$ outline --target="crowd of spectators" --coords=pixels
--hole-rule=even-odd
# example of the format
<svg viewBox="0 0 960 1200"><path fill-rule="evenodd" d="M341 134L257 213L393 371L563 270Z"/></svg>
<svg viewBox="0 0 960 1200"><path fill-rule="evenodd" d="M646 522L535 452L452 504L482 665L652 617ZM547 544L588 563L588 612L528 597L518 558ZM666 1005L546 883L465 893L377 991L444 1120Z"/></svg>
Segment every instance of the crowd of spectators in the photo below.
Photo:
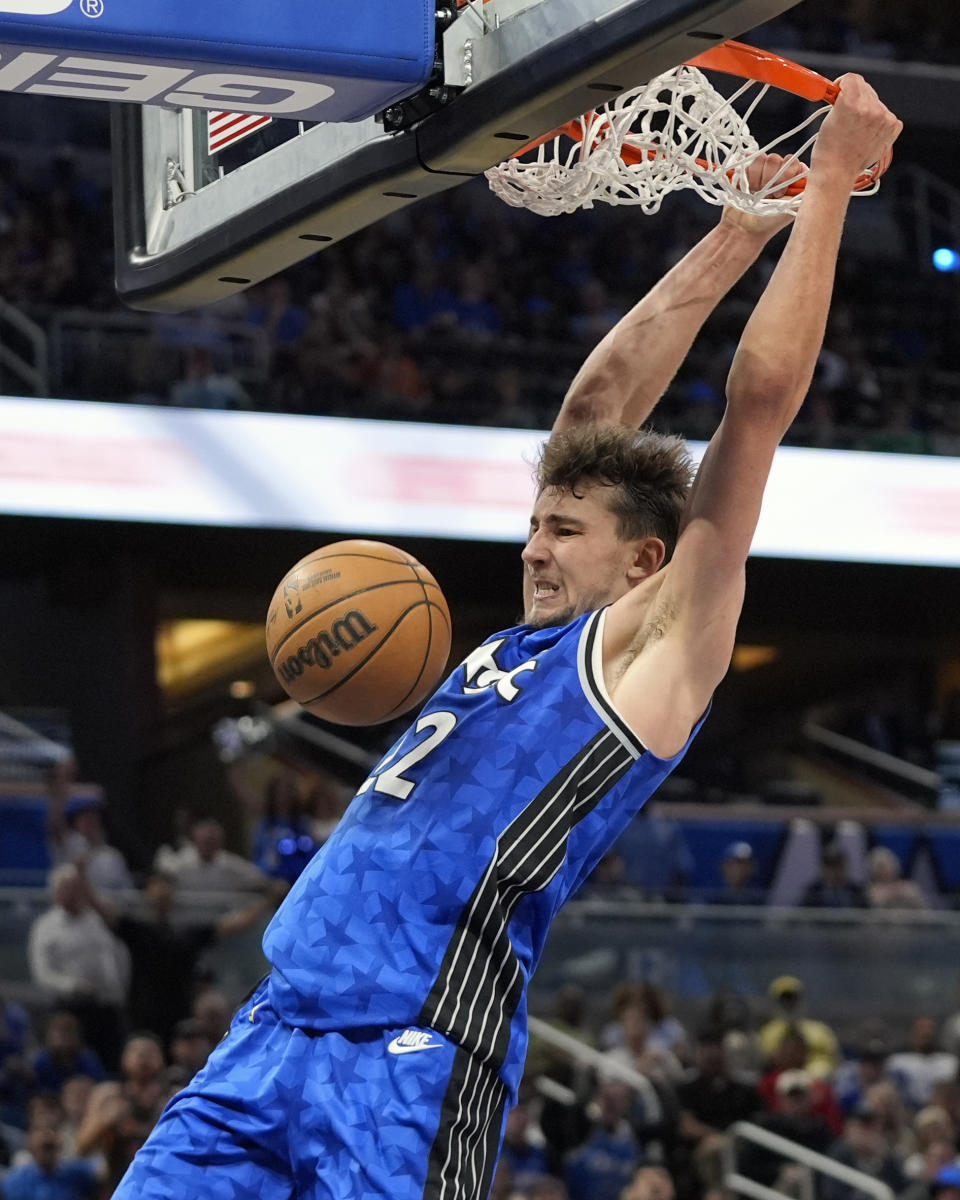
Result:
<svg viewBox="0 0 960 1200"><path fill-rule="evenodd" d="M228 1026L231 1006L204 954L213 944L263 924L310 854L335 828L345 795L331 779L264 762L227 764L236 806L246 814L248 857L225 850L223 826L209 816L195 821L158 850L138 892L124 856L111 844L101 794L75 784L70 760L53 769L49 833L54 860L48 908L34 920L27 945L32 978L47 1004L29 1015L15 1003L0 1005L0 1198L107 1199L165 1104L200 1068ZM568 984L555 995L549 1022L599 1055L586 1065L541 1037L532 1041L519 1105L507 1122L504 1154L490 1195L499 1200L725 1200L723 1166L730 1124L744 1119L887 1182L901 1200L928 1200L939 1172L958 1169L960 1014L923 1012L908 1029L891 1030L869 1023L849 1046L807 1007L804 984L784 974L769 983L765 1020L752 1022L744 1009L716 996L688 1026L671 1013L670 998L650 983L624 983L604 1002ZM646 863L667 899L686 896L690 857L677 828L655 812L630 826L617 852L624 864L619 885L600 867L591 888L629 887L643 896ZM850 884L840 845L830 842L803 901L813 906L916 908L918 895L876 848L865 886ZM726 849L719 903L762 903L750 843L737 840ZM796 1167L749 1143L739 1151L738 1168L759 1182L799 1196ZM827 1179L816 1200L860 1200L855 1189Z"/></svg>
<svg viewBox="0 0 960 1200"><path fill-rule="evenodd" d="M479 180L404 210L272 280L202 313L157 318L109 342L79 338L59 345L57 391L66 397L129 400L173 405L545 427L584 354L717 216L694 198L670 197L657 217L607 207L549 220L501 204ZM957 317L956 277L939 275L918 259L909 216L897 210L895 180L855 210L850 225L869 213L865 234L854 236L842 264L833 312L815 384L788 440L802 445L940 454L960 454L960 367L953 330ZM115 308L108 188L83 167L88 158L52 153L46 169L25 168L12 152L0 161L0 294L47 326L65 309L84 308L100 314ZM954 25L934 3L903 6L879 0L807 1L757 33L760 44L887 57L948 58L957 47ZM724 375L743 321L769 270L769 262L754 271L713 318L661 405L659 423L693 438L709 437L721 414ZM262 345L257 367L238 362L229 329L244 328Z"/></svg>
<svg viewBox="0 0 960 1200"><path fill-rule="evenodd" d="M503 1152L490 1195L496 1200L728 1200L724 1179L731 1125L744 1120L888 1184L897 1200L936 1200L939 1188L960 1184L959 1015L920 1013L908 1028L890 1029L866 1019L857 1038L845 1046L828 1025L805 1011L803 981L782 975L770 982L768 1018L752 1026L719 994L704 1003L693 1029L670 1012L670 997L650 982L622 982L609 997L606 1012L577 985L565 984L554 995L545 1023L585 1048L583 1059L557 1048L547 1031L532 1038L519 1103L507 1120ZM33 1021L20 1005L0 999L0 1195L6 1200L106 1200L167 1102L199 1070L228 1025L229 1009L213 984L199 981L189 999L189 1011L161 1032L142 1025L130 1028L112 1061L89 1039L83 1020L66 1000ZM805 1195L796 1163L753 1142L740 1141L734 1154L738 1171L793 1198ZM821 1175L816 1200L861 1200L855 1184ZM167 975L170 994L177 980Z"/></svg>
<svg viewBox="0 0 960 1200"><path fill-rule="evenodd" d="M719 886L691 886L694 862L678 823L661 815L653 802L630 825L598 865L583 894L603 899L628 898L677 902L696 902L725 906L758 906L770 902L769 885L762 879L761 865L753 845L743 838L732 841L719 853ZM888 846L874 845L861 856L835 838L824 843L815 872L803 881L795 903L810 909L873 909L907 914L932 908L931 899L913 879L905 878L901 860Z"/></svg>
<svg viewBox="0 0 960 1200"><path fill-rule="evenodd" d="M825 1023L805 1017L795 1008L792 1021L778 1014L754 1031L726 1025L721 1004L708 1004L701 1029L693 1036L667 1012L666 997L650 983L622 985L612 997L612 1022L596 1031L585 1024L585 995L568 985L557 994L553 1026L601 1054L590 1069L553 1050L552 1043L533 1039L519 1107L508 1123L503 1159L492 1195L505 1198L547 1195L577 1200L627 1200L638 1181L658 1190L637 1193L687 1200L718 1200L727 1195L723 1179L730 1126L743 1120L885 1182L897 1197L932 1197L945 1187L959 1185L958 1134L960 1091L956 1045L942 1042L948 1026L923 1015L908 1030L888 1031L866 1022L859 1041L844 1048ZM802 1194L802 1173L794 1163L756 1144L741 1142L734 1158L740 1173L794 1197ZM815 1195L822 1200L853 1200L861 1195L855 1184L822 1176ZM799 980L784 976L771 983L771 1000L778 1006L784 994L803 990ZM550 1190L538 1192L545 1175L551 1179ZM634 1077L625 1076L618 1066L633 1067Z"/></svg>

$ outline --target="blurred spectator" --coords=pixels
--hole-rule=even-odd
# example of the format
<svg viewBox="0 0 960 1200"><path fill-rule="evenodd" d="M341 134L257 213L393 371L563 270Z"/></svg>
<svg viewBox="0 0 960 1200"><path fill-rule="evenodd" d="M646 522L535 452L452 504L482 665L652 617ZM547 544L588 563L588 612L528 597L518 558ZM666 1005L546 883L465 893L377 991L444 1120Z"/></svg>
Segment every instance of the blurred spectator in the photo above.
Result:
<svg viewBox="0 0 960 1200"><path fill-rule="evenodd" d="M608 289L600 279L590 278L583 282L579 292L577 311L570 321L570 332L575 339L592 345L598 342L608 333L624 314L625 310L622 306L610 300Z"/></svg>
<svg viewBox="0 0 960 1200"><path fill-rule="evenodd" d="M551 1012L546 1018L547 1022L557 1030L580 1041L586 1046L595 1046L595 1039L586 1026L586 994L582 988L574 984L563 984L552 997ZM535 1034L530 1035L525 1069L533 1077L545 1075L566 1086L574 1087L580 1069L568 1053L558 1050Z"/></svg>
<svg viewBox="0 0 960 1200"><path fill-rule="evenodd" d="M33 1047L30 1020L25 1009L0 995L0 1126L9 1125L24 1129L26 1122L26 1104L32 1084L32 1072L29 1065L29 1058Z"/></svg>
<svg viewBox="0 0 960 1200"><path fill-rule="evenodd" d="M883 1182L895 1193L905 1188L906 1179L900 1162L888 1142L880 1125L877 1113L866 1105L862 1105L847 1117L842 1136L830 1149L829 1156L835 1161ZM819 1200L867 1200L866 1194L855 1187L826 1175L820 1182Z"/></svg>
<svg viewBox="0 0 960 1200"><path fill-rule="evenodd" d="M254 830L252 853L254 864L266 875L293 883L318 849L302 798L300 779L291 771L284 771L275 775L266 786L260 818Z"/></svg>
<svg viewBox="0 0 960 1200"><path fill-rule="evenodd" d="M508 1112L504 1129L502 1155L510 1164L514 1188L525 1192L534 1180L540 1176L549 1173L550 1165L542 1132L533 1119L527 1102L522 1099Z"/></svg>
<svg viewBox="0 0 960 1200"><path fill-rule="evenodd" d="M932 1185L937 1176L945 1166L958 1166L957 1146L952 1141L933 1141L928 1144L911 1171L911 1158L905 1164L905 1173L912 1181L900 1194L898 1200L930 1200Z"/></svg>
<svg viewBox="0 0 960 1200"><path fill-rule="evenodd" d="M108 890L132 889L133 884L129 869L120 851L107 843L103 819L103 800L98 791L89 795L72 797L67 803L65 813L66 834L57 849L57 861L82 863L85 875L96 887Z"/></svg>
<svg viewBox="0 0 960 1200"><path fill-rule="evenodd" d="M217 1045L229 1028L232 1012L231 1007L222 993L213 988L206 988L197 995L193 1002L191 1015L205 1036L212 1045Z"/></svg>
<svg viewBox="0 0 960 1200"><path fill-rule="evenodd" d="M176 882L169 876L156 871L149 876L142 894L144 911L119 912L109 901L94 892L90 900L127 949L130 957L130 980L128 1010L131 1028L150 1029L166 1044L175 1024L189 1014L197 981L197 964L204 950L218 941L241 933L253 927L274 905L276 890L266 893L248 906L225 913L214 920L178 919Z"/></svg>
<svg viewBox="0 0 960 1200"><path fill-rule="evenodd" d="M458 330L473 338L488 339L502 330L502 321L496 300L492 296L489 267L471 264L461 269L454 309Z"/></svg>
<svg viewBox="0 0 960 1200"><path fill-rule="evenodd" d="M103 796L100 787L85 785L81 791L74 783L76 766L72 758L54 768L49 785L48 818L54 864L81 863L86 876L96 887L105 890L120 890L132 888L133 884L128 867L120 851L108 844L103 818Z"/></svg>
<svg viewBox="0 0 960 1200"><path fill-rule="evenodd" d="M627 882L641 890L645 897L675 901L682 899L695 864L678 824L659 815L654 801L648 801L616 842L615 847L625 860L625 877Z"/></svg>
<svg viewBox="0 0 960 1200"><path fill-rule="evenodd" d="M342 787L330 776L321 774L315 777L306 792L303 804L305 814L309 823L309 832L318 846L322 846L337 826L342 816L349 798Z"/></svg>
<svg viewBox="0 0 960 1200"><path fill-rule="evenodd" d="M948 1156L948 1160L956 1155L957 1129L949 1113L940 1105L928 1105L916 1114L913 1124L915 1139L915 1150L904 1160L904 1170L909 1179L919 1179L928 1171L931 1161L938 1155L928 1156L928 1151L931 1146L941 1146L945 1144L953 1148L953 1153Z"/></svg>
<svg viewBox="0 0 960 1200"><path fill-rule="evenodd" d="M887 1078L872 1085L867 1090L864 1100L864 1106L876 1114L880 1127L892 1150L903 1160L916 1149L916 1139L911 1127L911 1114L905 1105L894 1083Z"/></svg>
<svg viewBox="0 0 960 1200"><path fill-rule="evenodd" d="M868 876L867 899L871 908L919 910L927 908L927 902L921 890L915 882L901 878L902 869L899 858L887 847L876 846L867 854L867 868Z"/></svg>
<svg viewBox="0 0 960 1200"><path fill-rule="evenodd" d="M106 1159L108 1192L116 1187L137 1151L143 1144L159 1117L165 1097L163 1073L165 1064L161 1045L151 1033L134 1033L125 1043L120 1064L121 1076L119 1082L109 1082L98 1085L91 1094L84 1121L76 1136L77 1152L85 1157L100 1149Z"/></svg>
<svg viewBox="0 0 960 1200"><path fill-rule="evenodd" d="M509 1163L504 1159L500 1157L496 1165L490 1190L488 1200L514 1200L519 1194L514 1191L512 1173Z"/></svg>
<svg viewBox="0 0 960 1200"><path fill-rule="evenodd" d="M255 325L263 329L275 347L287 346L297 342L306 329L308 318L305 308L294 299L290 282L285 276L274 276L255 290L248 312L248 319Z"/></svg>
<svg viewBox="0 0 960 1200"><path fill-rule="evenodd" d="M618 988L613 997L613 1010L617 1032L615 1044L606 1053L606 1057L631 1068L662 1087L672 1087L682 1076L682 1066L677 1056L670 1050L656 1043L652 1037L654 1028L649 993L642 984L626 984Z"/></svg>
<svg viewBox="0 0 960 1200"><path fill-rule="evenodd" d="M777 1081L777 1110L759 1114L755 1119L756 1125L817 1152L826 1153L835 1137L827 1121L813 1112L812 1077L804 1070L783 1071ZM776 1186L782 1168L782 1160L775 1153L753 1144L748 1144L740 1156L740 1170L749 1177L768 1186Z"/></svg>
<svg viewBox="0 0 960 1200"><path fill-rule="evenodd" d="M51 872L49 883L52 905L34 920L29 932L27 952L32 979L58 1006L75 1014L79 1019L87 1041L100 1057L108 1072L117 1066L124 1027L124 1006L129 980L129 955L90 903L87 884L76 866L67 863Z"/></svg>
<svg viewBox="0 0 960 1200"><path fill-rule="evenodd" d="M173 406L197 409L245 409L250 407L250 397L237 378L229 374L217 370L213 357L209 349L203 346L193 346L188 349L182 379L172 385L170 392L170 402Z"/></svg>
<svg viewBox="0 0 960 1200"><path fill-rule="evenodd" d="M935 1085L930 1103L944 1108L948 1113L955 1126L960 1130L960 1083L955 1079Z"/></svg>
<svg viewBox="0 0 960 1200"><path fill-rule="evenodd" d="M90 1200L97 1195L98 1182L94 1168L89 1162L78 1160L65 1160L61 1157L62 1137L58 1129L48 1124L40 1124L29 1131L27 1145L31 1161L10 1171L0 1179L0 1196L5 1200Z"/></svg>
<svg viewBox="0 0 960 1200"><path fill-rule="evenodd" d="M439 272L433 264L421 264L415 271L411 281L398 284L393 293L392 311L394 323L401 330L419 333L445 325L449 328L455 321L456 301L452 292L441 284Z"/></svg>
<svg viewBox="0 0 960 1200"><path fill-rule="evenodd" d="M699 1185L698 1191L709 1193L721 1188L723 1172L722 1156L726 1146L725 1129L738 1120L750 1120L762 1107L760 1096L753 1086L731 1076L724 1046L724 1034L719 1028L702 1030L697 1040L695 1066L677 1086L677 1097L680 1109L679 1135L688 1155L691 1170Z"/></svg>
<svg viewBox="0 0 960 1200"><path fill-rule="evenodd" d="M64 1084L60 1093L62 1116L59 1126L63 1141L63 1152L65 1157L76 1157L76 1135L84 1119L89 1099L97 1082L88 1075L76 1075L68 1079ZM99 1173L99 1155L87 1160L96 1164Z"/></svg>
<svg viewBox="0 0 960 1200"><path fill-rule="evenodd" d="M889 1053L889 1047L879 1031L871 1027L862 1031L860 1040L851 1057L840 1064L833 1076L833 1086L842 1110L846 1113L851 1112L864 1101L868 1089L884 1077L885 1064Z"/></svg>
<svg viewBox="0 0 960 1200"><path fill-rule="evenodd" d="M757 869L757 865L752 846L748 842L740 840L729 844L725 850L721 865L722 887L706 899L715 904L753 906L765 903L766 897L765 890L754 883Z"/></svg>
<svg viewBox="0 0 960 1200"><path fill-rule="evenodd" d="M897 1087L905 1103L914 1110L918 1110L931 1102L935 1088L938 1084L957 1080L958 1056L938 1049L936 1020L928 1016L919 1016L914 1021L909 1032L909 1048L891 1055L887 1062L887 1072Z"/></svg>
<svg viewBox="0 0 960 1200"><path fill-rule="evenodd" d="M165 857L163 869L173 875L175 883L181 893L199 892L266 890L267 878L261 870L252 863L238 855L224 849L224 833L219 821L205 819L197 822L192 828L188 845L175 855Z"/></svg>
<svg viewBox="0 0 960 1200"><path fill-rule="evenodd" d="M648 980L620 984L614 991L612 1001L614 1021L603 1030L602 1039L604 1046L608 1048L623 1044L625 1035L621 1015L624 1008L630 1005L640 1007L648 1021L647 1044L654 1050L662 1049L671 1053L681 1064L689 1061L690 1050L687 1032L682 1023L670 1013L670 1003L664 991Z"/></svg>
<svg viewBox="0 0 960 1200"><path fill-rule="evenodd" d="M843 1119L835 1094L826 1078L815 1076L809 1069L809 1045L800 1028L788 1028L785 1032L771 1062L771 1070L761 1078L758 1084L758 1091L766 1107L776 1112L780 1109L784 1092L780 1082L784 1077L795 1078L799 1072L807 1076L809 1081L807 1085L810 1111L825 1120L834 1135L839 1135L842 1129Z"/></svg>
<svg viewBox="0 0 960 1200"><path fill-rule="evenodd" d="M102 1062L96 1053L83 1045L82 1028L76 1016L69 1012L55 1012L48 1018L42 1048L33 1059L32 1068L37 1090L60 1094L68 1079L75 1076L85 1076L96 1082L102 1081L105 1073Z"/></svg>
<svg viewBox="0 0 960 1200"><path fill-rule="evenodd" d="M532 1181L525 1192L525 1200L570 1200L567 1188L561 1180L552 1176L542 1176Z"/></svg>
<svg viewBox="0 0 960 1200"><path fill-rule="evenodd" d="M731 1073L724 1044L724 1035L718 1027L701 1030L696 1046L695 1065L677 1085L677 1094L682 1113L681 1128L684 1137L696 1141L726 1129L734 1121L747 1119L762 1108L761 1096L753 1085L736 1078Z"/></svg>
<svg viewBox="0 0 960 1200"><path fill-rule="evenodd" d="M867 899L862 887L848 878L846 853L840 843L832 842L823 851L819 878L809 885L800 904L806 907L829 908L862 908L867 906Z"/></svg>
<svg viewBox="0 0 960 1200"><path fill-rule="evenodd" d="M187 1018L177 1022L172 1032L169 1043L169 1057L171 1066L181 1068L186 1080L191 1079L204 1065L214 1047L203 1026L196 1018Z"/></svg>
<svg viewBox="0 0 960 1200"><path fill-rule="evenodd" d="M621 1194L621 1200L675 1200L676 1190L669 1172L662 1166L641 1166L636 1170L632 1179Z"/></svg>
<svg viewBox="0 0 960 1200"><path fill-rule="evenodd" d="M775 1015L760 1028L757 1035L758 1048L764 1060L771 1061L788 1030L797 1032L807 1044L807 1057L804 1067L815 1076L824 1078L830 1076L839 1064L840 1057L838 1039L826 1023L804 1015L805 990L802 981L795 976L783 975L772 979L767 991L776 1008Z"/></svg>
<svg viewBox="0 0 960 1200"><path fill-rule="evenodd" d="M565 1179L571 1200L619 1200L623 1190L629 1183L642 1158L642 1148L630 1120L635 1102L635 1093L627 1084L608 1079L598 1084L591 1107L592 1126L585 1142L570 1153L565 1170Z"/></svg>
<svg viewBox="0 0 960 1200"><path fill-rule="evenodd" d="M636 899L636 892L628 882L627 875L627 864L623 854L615 847L607 851L599 860L581 893L581 897L588 896L614 903L619 898Z"/></svg>

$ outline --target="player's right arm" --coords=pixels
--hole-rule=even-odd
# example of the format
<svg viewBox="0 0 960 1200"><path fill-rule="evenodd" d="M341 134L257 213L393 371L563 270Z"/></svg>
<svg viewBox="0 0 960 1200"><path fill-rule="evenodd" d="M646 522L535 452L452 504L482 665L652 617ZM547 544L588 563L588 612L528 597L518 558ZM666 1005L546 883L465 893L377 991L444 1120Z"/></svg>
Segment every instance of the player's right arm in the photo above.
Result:
<svg viewBox="0 0 960 1200"><path fill-rule="evenodd" d="M765 485L778 444L797 413L812 379L827 319L843 223L853 184L862 169L882 158L903 127L860 76L844 76L837 104L824 122L814 154L804 196L786 248L745 329L729 373L725 415L704 456L684 512L676 550L660 581L655 577L615 603L609 613L604 638L605 663L618 657L621 669L612 696L640 738L656 753L667 757L679 751L728 667L743 599L745 562L757 525ZM658 584L656 596L645 601L642 588Z"/></svg>
<svg viewBox="0 0 960 1200"><path fill-rule="evenodd" d="M745 217L727 208L719 224L683 257L610 331L591 352L571 384L552 429L559 433L580 425L618 423L636 427L644 423L678 371L704 321L758 257L769 240L791 222L791 216ZM782 166L783 158L769 154L756 168L770 173Z"/></svg>

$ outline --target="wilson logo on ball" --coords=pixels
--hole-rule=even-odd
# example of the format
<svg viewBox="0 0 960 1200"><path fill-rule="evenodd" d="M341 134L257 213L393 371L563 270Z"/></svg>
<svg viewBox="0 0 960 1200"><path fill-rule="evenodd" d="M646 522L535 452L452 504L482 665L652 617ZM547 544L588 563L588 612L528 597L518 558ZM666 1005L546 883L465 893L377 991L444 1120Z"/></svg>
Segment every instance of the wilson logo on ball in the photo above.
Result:
<svg viewBox="0 0 960 1200"><path fill-rule="evenodd" d="M331 624L330 631L324 630L313 637L293 655L277 666L276 670L281 679L288 684L297 679L309 665L327 669L331 667L334 659L342 653L353 649L378 628L360 610L352 610Z"/></svg>

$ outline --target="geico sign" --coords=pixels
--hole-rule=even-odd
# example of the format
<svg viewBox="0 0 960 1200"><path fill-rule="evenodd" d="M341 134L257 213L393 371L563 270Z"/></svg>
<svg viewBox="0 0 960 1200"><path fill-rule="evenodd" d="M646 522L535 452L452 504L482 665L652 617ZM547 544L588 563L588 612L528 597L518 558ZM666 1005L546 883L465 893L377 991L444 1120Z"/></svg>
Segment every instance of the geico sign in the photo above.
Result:
<svg viewBox="0 0 960 1200"><path fill-rule="evenodd" d="M203 74L186 68L75 56L61 56L31 51L17 52L0 47L0 91L123 101L145 104L165 104L177 107L196 107L281 116L310 112L334 94L334 89L323 83L219 70ZM0 11L10 11L1 6L13 0L0 0Z"/></svg>

